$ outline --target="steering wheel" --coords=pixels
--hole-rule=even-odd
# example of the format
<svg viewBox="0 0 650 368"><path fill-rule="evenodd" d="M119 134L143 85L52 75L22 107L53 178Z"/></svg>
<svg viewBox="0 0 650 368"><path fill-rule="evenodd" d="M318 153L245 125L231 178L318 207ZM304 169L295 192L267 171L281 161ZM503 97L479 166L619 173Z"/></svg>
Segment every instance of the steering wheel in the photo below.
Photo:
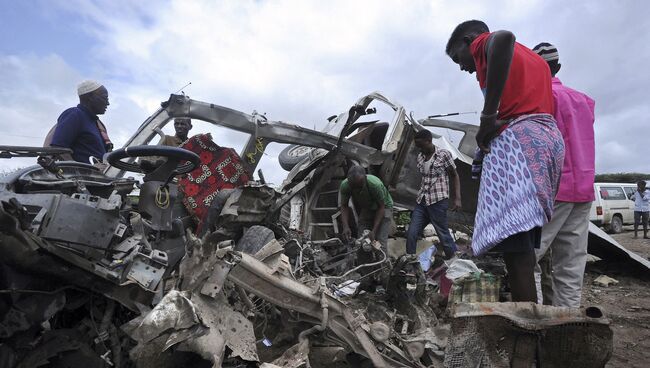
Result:
<svg viewBox="0 0 650 368"><path fill-rule="evenodd" d="M110 165L126 171L143 173L142 169L138 164L125 162L120 160L128 157L135 158L141 157L156 156L167 158L169 162L173 160L179 163L175 170L177 174L185 174L195 169L200 164L200 157L196 154L188 150L176 147L164 146L153 146L143 145L141 146L135 146L117 149L107 154L105 158ZM186 161L186 163L180 165L180 163Z"/></svg>

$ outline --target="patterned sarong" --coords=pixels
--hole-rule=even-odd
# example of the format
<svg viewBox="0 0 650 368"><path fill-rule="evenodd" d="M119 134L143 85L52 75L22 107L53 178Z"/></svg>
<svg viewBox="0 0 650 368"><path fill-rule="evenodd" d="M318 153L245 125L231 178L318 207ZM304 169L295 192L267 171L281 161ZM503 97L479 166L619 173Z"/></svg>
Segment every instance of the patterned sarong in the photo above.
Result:
<svg viewBox="0 0 650 368"><path fill-rule="evenodd" d="M477 156L475 163L482 161L480 170L473 170L480 173L480 184L472 247L475 255L483 254L511 235L529 230L535 227L542 226L550 220L553 212L554 199L559 185L564 156L564 143L555 121L550 114L534 114L522 116L510 122L508 128L490 142L490 152L483 157Z"/></svg>
<svg viewBox="0 0 650 368"><path fill-rule="evenodd" d="M191 172L179 179L178 187L183 196L183 203L187 210L198 222L196 233L200 234L212 202L220 190L240 187L248 182L250 177L245 168L239 155L231 148L221 147L212 141L210 134L200 134L192 137L182 144L181 148L192 151L200 156L200 164Z"/></svg>

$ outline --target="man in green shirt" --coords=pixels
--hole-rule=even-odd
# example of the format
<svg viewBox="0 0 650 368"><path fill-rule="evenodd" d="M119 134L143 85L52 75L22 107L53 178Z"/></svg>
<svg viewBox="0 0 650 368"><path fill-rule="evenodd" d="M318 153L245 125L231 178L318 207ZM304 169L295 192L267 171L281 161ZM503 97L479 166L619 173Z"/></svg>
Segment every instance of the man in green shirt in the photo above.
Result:
<svg viewBox="0 0 650 368"><path fill-rule="evenodd" d="M358 165L350 168L346 179L341 183L339 193L339 203L341 212L342 230L342 235L345 241L349 241L351 237L351 231L349 225L350 212L349 201L351 198L358 215L358 229L360 233L364 230L370 230L369 238L380 242L384 251L387 252L387 239L392 223L392 215L393 201L387 189L378 177L371 175L366 175L364 168Z"/></svg>

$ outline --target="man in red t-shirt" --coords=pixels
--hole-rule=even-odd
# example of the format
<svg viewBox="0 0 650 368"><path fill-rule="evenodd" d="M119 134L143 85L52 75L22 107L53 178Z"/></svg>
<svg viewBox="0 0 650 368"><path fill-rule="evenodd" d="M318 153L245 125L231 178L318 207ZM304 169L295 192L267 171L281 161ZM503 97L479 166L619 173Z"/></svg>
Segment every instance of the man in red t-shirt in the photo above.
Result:
<svg viewBox="0 0 650 368"><path fill-rule="evenodd" d="M461 69L471 74L476 72L478 81L485 98L476 139L478 146L474 162L481 162L480 185L472 248L476 256L491 250L502 250L508 272L513 301L537 301L533 272L536 262L534 250L540 246L541 228L551 218L564 156L564 144L560 133L553 118L553 102L550 71L545 61L532 51L515 41L515 37L509 30L490 33L486 24L476 19L459 24L450 36L445 52Z"/></svg>

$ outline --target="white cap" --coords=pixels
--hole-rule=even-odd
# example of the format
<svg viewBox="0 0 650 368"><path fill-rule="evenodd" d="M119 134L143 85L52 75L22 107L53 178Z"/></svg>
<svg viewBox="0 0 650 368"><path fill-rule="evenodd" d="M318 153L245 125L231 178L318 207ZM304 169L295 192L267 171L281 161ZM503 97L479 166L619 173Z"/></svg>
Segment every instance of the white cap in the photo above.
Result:
<svg viewBox="0 0 650 368"><path fill-rule="evenodd" d="M99 82L91 80L85 80L79 84L77 88L78 94L79 96L92 92L103 86Z"/></svg>

